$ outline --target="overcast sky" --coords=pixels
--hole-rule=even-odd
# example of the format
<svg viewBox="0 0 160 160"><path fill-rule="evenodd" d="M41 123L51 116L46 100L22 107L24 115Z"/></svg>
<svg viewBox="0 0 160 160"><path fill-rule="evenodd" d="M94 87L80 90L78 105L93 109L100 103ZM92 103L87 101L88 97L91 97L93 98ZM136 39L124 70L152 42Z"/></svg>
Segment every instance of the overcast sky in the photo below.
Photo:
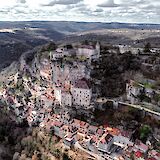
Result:
<svg viewBox="0 0 160 160"><path fill-rule="evenodd" d="M160 0L1 0L0 5L0 21L9 21L38 20L61 21L59 20L72 21L89 21L96 22L121 22L144 23L160 23Z"/></svg>

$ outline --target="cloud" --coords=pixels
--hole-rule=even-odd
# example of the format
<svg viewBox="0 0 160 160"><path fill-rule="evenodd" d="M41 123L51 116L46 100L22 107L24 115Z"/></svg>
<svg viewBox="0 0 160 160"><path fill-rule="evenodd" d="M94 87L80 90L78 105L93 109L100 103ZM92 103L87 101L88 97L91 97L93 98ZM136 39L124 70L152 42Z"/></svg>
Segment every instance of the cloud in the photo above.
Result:
<svg viewBox="0 0 160 160"><path fill-rule="evenodd" d="M76 4L82 1L83 0L56 0L52 1L47 4L42 4L42 6L53 6L58 4L61 5L67 5Z"/></svg>
<svg viewBox="0 0 160 160"><path fill-rule="evenodd" d="M100 7L117 7L118 5L114 3L114 0L108 0L100 4L97 5Z"/></svg>
<svg viewBox="0 0 160 160"><path fill-rule="evenodd" d="M18 0L18 4L19 3L25 4L26 2L26 0Z"/></svg>
<svg viewBox="0 0 160 160"><path fill-rule="evenodd" d="M103 9L99 8L98 8L92 12L96 12L99 13L105 11Z"/></svg>
<svg viewBox="0 0 160 160"><path fill-rule="evenodd" d="M76 21L91 21L98 22L96 21L105 22L117 22L150 23L160 23L160 0L104 0L2 0L0 7L0 20L10 21L8 20L17 21L28 20L62 20L71 21L69 20Z"/></svg>

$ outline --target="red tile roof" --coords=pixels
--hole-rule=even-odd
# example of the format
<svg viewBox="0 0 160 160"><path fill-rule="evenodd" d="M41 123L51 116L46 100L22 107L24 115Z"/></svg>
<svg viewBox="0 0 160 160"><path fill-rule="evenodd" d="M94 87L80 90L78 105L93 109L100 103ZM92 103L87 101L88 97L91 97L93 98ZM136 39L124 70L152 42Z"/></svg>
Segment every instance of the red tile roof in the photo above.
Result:
<svg viewBox="0 0 160 160"><path fill-rule="evenodd" d="M96 143L98 140L97 136L93 135L95 136L92 136L91 141L92 143Z"/></svg>
<svg viewBox="0 0 160 160"><path fill-rule="evenodd" d="M156 156L160 158L160 153L157 153Z"/></svg>
<svg viewBox="0 0 160 160"><path fill-rule="evenodd" d="M76 119L74 119L74 124L80 125L80 120Z"/></svg>
<svg viewBox="0 0 160 160"><path fill-rule="evenodd" d="M148 150L148 146L144 144L141 142L139 142L141 143L137 145L138 149L146 151Z"/></svg>
<svg viewBox="0 0 160 160"><path fill-rule="evenodd" d="M142 152L138 151L136 153L135 151L135 156L138 158L142 157Z"/></svg>
<svg viewBox="0 0 160 160"><path fill-rule="evenodd" d="M130 138L131 135L130 132L126 131L122 131L121 134L121 135L125 137Z"/></svg>
<svg viewBox="0 0 160 160"><path fill-rule="evenodd" d="M76 88L89 89L91 88L90 82L86 79L84 78L81 79L76 81L74 87Z"/></svg>
<svg viewBox="0 0 160 160"><path fill-rule="evenodd" d="M83 121L80 122L80 127L85 128L86 128L90 125L89 124Z"/></svg>
<svg viewBox="0 0 160 160"><path fill-rule="evenodd" d="M54 124L54 126L60 127L64 124L63 123L59 121L55 121Z"/></svg>
<svg viewBox="0 0 160 160"><path fill-rule="evenodd" d="M106 129L106 133L108 133L112 135L119 135L120 134L120 130L116 128L112 128L108 127Z"/></svg>
<svg viewBox="0 0 160 160"><path fill-rule="evenodd" d="M113 138L113 136L109 134L107 134L103 139L102 138L100 142L104 144L107 143L108 144Z"/></svg>
<svg viewBox="0 0 160 160"><path fill-rule="evenodd" d="M98 128L98 127L91 125L90 125L88 129L94 132L96 132Z"/></svg>
<svg viewBox="0 0 160 160"><path fill-rule="evenodd" d="M148 160L157 160L155 158L151 157L151 158L146 159Z"/></svg>
<svg viewBox="0 0 160 160"><path fill-rule="evenodd" d="M102 136L104 132L102 128L101 130L100 127L97 131L98 135L101 136Z"/></svg>

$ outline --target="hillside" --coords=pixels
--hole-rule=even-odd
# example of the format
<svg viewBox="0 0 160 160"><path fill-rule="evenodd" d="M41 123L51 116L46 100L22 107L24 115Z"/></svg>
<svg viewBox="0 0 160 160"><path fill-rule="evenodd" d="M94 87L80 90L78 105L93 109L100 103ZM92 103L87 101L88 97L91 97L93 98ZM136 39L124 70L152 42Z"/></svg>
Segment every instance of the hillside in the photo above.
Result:
<svg viewBox="0 0 160 160"><path fill-rule="evenodd" d="M0 29L0 70L5 67L9 65L14 61L17 61L21 55L23 53L34 48L35 47L43 45L51 41L57 41L63 38L64 36L64 35L56 31L52 30L50 30L31 28L26 29L21 27L22 28L3 29ZM1 28L2 28L2 26L0 27Z"/></svg>
<svg viewBox="0 0 160 160"><path fill-rule="evenodd" d="M134 46L143 47L148 42L150 42L152 47L160 47L159 41L160 37L160 25L156 24L135 24L115 23L81 22L71 22L57 21L59 22L51 21L27 21L23 22L0 22L0 70L10 65L13 61L17 61L21 54L32 49L37 46L40 46L49 42L53 41L57 43L70 43L82 41L86 40L106 42L114 45L119 44L131 45L134 44Z"/></svg>
<svg viewBox="0 0 160 160"><path fill-rule="evenodd" d="M63 33L68 33L81 32L93 30L106 29L120 29L124 28L129 29L160 29L160 25L158 24L145 24L127 23L118 23L114 22L110 23L90 22L82 22L64 21L30 21L20 22L16 21L18 22L0 22L0 27L1 29L6 28L11 28L9 29L16 28L26 28L24 27L30 28L34 27L35 28L53 29L58 32Z"/></svg>
<svg viewBox="0 0 160 160"><path fill-rule="evenodd" d="M87 39L92 41L97 40L98 40L102 42L106 42L115 45L123 44L126 45L131 45L135 47L145 47L143 46L147 43L151 43L152 47L160 47L159 41L160 37L160 30L153 30L155 29L150 30L144 29L146 30L128 29L124 29L124 28L122 29L102 29L91 31L80 32L74 33L70 35L66 38L66 41L68 41L72 43L78 41L83 41Z"/></svg>
<svg viewBox="0 0 160 160"><path fill-rule="evenodd" d="M77 105L70 106L64 105L66 106L57 105L56 100L53 96L55 90L54 90L52 81L46 78L41 74L44 67L44 63L48 62L46 71L51 71L50 64L61 66L65 71L65 66L72 68L76 68L73 63L74 62L86 65L88 69L86 74L90 73L90 81L89 85L92 87L92 91L95 96L113 98L122 98L126 91L126 81L138 77L146 78L159 79L160 68L158 68L160 60L158 55L151 55L147 57L145 62L151 63L153 67L145 69L143 65L143 54L134 55L128 52L121 54L117 47L101 45L101 50L100 57L88 63L86 58L83 61L82 57L70 56L70 54L59 59L50 61L49 56L49 52L44 51L55 50L57 45L53 42L48 45L44 45L35 48L22 54L18 62L13 63L10 67L3 69L0 79L6 83L1 84L2 88L6 92L1 92L3 96L1 100L1 112L5 117L1 116L2 124L0 120L1 143L0 148L0 158L8 160L13 156L13 160L29 160L37 159L41 160L52 159L67 159L69 158L79 160L89 158L88 154L84 154L80 149L76 149L77 143L69 150L64 149L64 141L60 140L60 135L55 136L56 131L51 128L50 123L54 128L56 124L49 119L55 119L59 122L62 120L57 118L62 116L65 121L65 128L69 124L70 126L70 119L75 118L88 122L93 125L97 124L103 126L104 124L108 124L113 127L117 127L120 125L126 128L130 123L134 121L138 124L138 123L150 125L155 134L157 133L156 129L160 122L153 119L153 121L146 113L146 117L142 118L142 114L136 109L134 110L128 109L128 105L122 109L122 106L117 109L106 104L101 106L107 108L103 112L98 109L99 104L93 102L95 108L86 109L81 107L77 109ZM43 104L41 100L45 96L39 96L39 93L45 95L50 95L43 100ZM138 139L143 139L145 144L144 138L140 138L140 127L138 130ZM30 127L24 126L26 119ZM132 131L136 129L138 125L132 126ZM65 83L63 76L59 74L59 75ZM80 139L78 143L83 146ZM10 109L6 115L8 106ZM11 154L4 153L4 150ZM52 75L56 77L56 72ZM154 147L158 148L157 143ZM12 122L10 125L10 117ZM17 120L17 124L13 121ZM147 117L148 121L145 121Z"/></svg>

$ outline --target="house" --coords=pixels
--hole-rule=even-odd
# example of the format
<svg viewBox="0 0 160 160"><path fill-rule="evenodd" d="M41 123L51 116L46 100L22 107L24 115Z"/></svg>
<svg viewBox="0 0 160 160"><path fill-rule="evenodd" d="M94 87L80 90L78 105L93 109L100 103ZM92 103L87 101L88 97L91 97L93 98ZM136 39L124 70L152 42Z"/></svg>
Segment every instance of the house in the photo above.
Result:
<svg viewBox="0 0 160 160"><path fill-rule="evenodd" d="M106 133L108 133L114 136L118 136L120 134L120 130L116 128L112 128L107 126L105 129L106 131Z"/></svg>
<svg viewBox="0 0 160 160"><path fill-rule="evenodd" d="M67 89L62 86L55 86L54 93L55 98L59 103L60 105L67 106L65 105L69 106L72 106L72 104L75 105L85 106L89 106L90 104L91 99L92 91L88 82L84 77L83 79L77 80L71 87L71 93L70 91L66 91L66 90Z"/></svg>
<svg viewBox="0 0 160 160"><path fill-rule="evenodd" d="M123 148L125 147L132 146L133 146L133 142L130 141L131 135L131 133L127 131L123 131L121 132L120 133L120 134L114 136L114 144L115 144Z"/></svg>
<svg viewBox="0 0 160 160"><path fill-rule="evenodd" d="M50 57L52 60L56 60L57 59L62 58L66 55L68 55L68 52L67 51L64 47L60 47L55 50L57 51L51 51L50 53Z"/></svg>
<svg viewBox="0 0 160 160"><path fill-rule="evenodd" d="M153 158L150 160L154 159L152 160L159 160L160 158L160 152L159 154L156 150L152 150L148 152L148 155Z"/></svg>
<svg viewBox="0 0 160 160"><path fill-rule="evenodd" d="M66 89L62 87L55 87L54 90L54 96L58 103L63 106L72 106L72 98L73 100L71 93L72 92L66 91Z"/></svg>
<svg viewBox="0 0 160 160"><path fill-rule="evenodd" d="M62 103L62 88L60 87L55 87L54 92L55 99L56 99L61 106Z"/></svg>
<svg viewBox="0 0 160 160"><path fill-rule="evenodd" d="M68 128L67 127L69 126L64 126L66 125L62 126L59 130L59 135L58 136L63 139L66 135L67 133L68 135Z"/></svg>
<svg viewBox="0 0 160 160"><path fill-rule="evenodd" d="M104 133L104 130L102 128L98 128L97 133L97 134L100 138Z"/></svg>
<svg viewBox="0 0 160 160"><path fill-rule="evenodd" d="M84 78L81 79L76 81L71 87L71 91L73 99L73 104L76 105L85 106L89 106L91 101L92 92L91 87L89 83L89 81Z"/></svg>
<svg viewBox="0 0 160 160"><path fill-rule="evenodd" d="M139 52L143 52L143 48L134 48L129 45L118 45L120 53L123 53L131 51L133 55L134 54L138 54Z"/></svg>
<svg viewBox="0 0 160 160"><path fill-rule="evenodd" d="M62 96L61 101L61 105L64 106L72 106L72 96L70 92L63 91L61 94L61 98Z"/></svg>
<svg viewBox="0 0 160 160"><path fill-rule="evenodd" d="M66 56L69 56L76 55L76 50L73 48L62 47L58 47L55 51L51 51L50 54L50 56L52 60L56 60L60 58L62 58Z"/></svg>
<svg viewBox="0 0 160 160"><path fill-rule="evenodd" d="M87 122L81 121L80 122L80 127L84 129L88 129L89 125Z"/></svg>
<svg viewBox="0 0 160 160"><path fill-rule="evenodd" d="M98 145L98 150L105 153L110 153L109 150L110 152L110 148L114 141L114 137L110 134L107 134L103 136L102 137L99 141L97 147Z"/></svg>
<svg viewBox="0 0 160 160"><path fill-rule="evenodd" d="M143 92L143 87L144 89L143 85L140 84L132 80L130 80L129 83L126 84L126 86L127 100L128 100L133 104L138 102L137 97L140 93L142 90Z"/></svg>
<svg viewBox="0 0 160 160"><path fill-rule="evenodd" d="M153 87L156 87L154 82L150 82L149 80L144 80L144 82L142 83L137 82L133 80L131 80L126 84L127 100L128 100L133 104L138 102L138 97L139 99L140 95L145 95L142 97L145 97L150 101L156 98L153 97L158 97L160 93L159 92L157 89L153 89ZM156 101L154 100L155 103L159 104L159 100L157 99Z"/></svg>
<svg viewBox="0 0 160 160"><path fill-rule="evenodd" d="M143 157L143 153L139 151L136 151L135 154L135 159L142 158Z"/></svg>
<svg viewBox="0 0 160 160"><path fill-rule="evenodd" d="M76 119L74 119L72 125L73 126L79 128L80 128L80 120Z"/></svg>
<svg viewBox="0 0 160 160"><path fill-rule="evenodd" d="M143 144L141 141L137 141L135 145L134 146L136 149L144 153L146 153L148 150L149 149L147 145Z"/></svg>
<svg viewBox="0 0 160 160"><path fill-rule="evenodd" d="M89 124L83 121L80 121L80 127L78 128L77 137L79 137L81 139L85 138L87 136L88 132L88 130Z"/></svg>
<svg viewBox="0 0 160 160"><path fill-rule="evenodd" d="M93 135L89 141L85 141L88 143L86 143L88 147L88 150L93 152L96 153L98 152L97 146L98 140L98 138L95 134L94 137Z"/></svg>
<svg viewBox="0 0 160 160"><path fill-rule="evenodd" d="M40 75L44 78L48 80L51 80L51 65L48 59L43 59L42 61L41 59L40 68Z"/></svg>
<svg viewBox="0 0 160 160"><path fill-rule="evenodd" d="M91 125L88 127L88 133L91 134L96 135L97 133L98 127Z"/></svg>
<svg viewBox="0 0 160 160"><path fill-rule="evenodd" d="M62 133L61 130L62 125L63 127L63 123L59 121L54 121L52 125L53 125L54 133L56 136L60 137L64 136L60 133Z"/></svg>
<svg viewBox="0 0 160 160"><path fill-rule="evenodd" d="M95 46L89 45L82 45L77 48L77 56L82 56L82 55L88 58L93 58L91 57L98 58L99 58L100 54L100 45L97 41L97 44Z"/></svg>
<svg viewBox="0 0 160 160"><path fill-rule="evenodd" d="M60 58L62 58L66 56L76 55L79 56L83 56L83 55L88 58L95 57L93 58L98 58L100 54L100 43L99 45L98 41L96 45L82 45L77 48L73 49L75 48L60 47L55 50L56 51L51 51L50 53L50 57L52 60L56 60Z"/></svg>
<svg viewBox="0 0 160 160"><path fill-rule="evenodd" d="M71 147L75 142L75 137L74 139L75 134L69 133L65 136L65 137L63 141L63 142L66 146Z"/></svg>
<svg viewBox="0 0 160 160"><path fill-rule="evenodd" d="M49 96L50 95L47 94L39 96L41 97L41 104L45 107L49 108L51 105L52 107L53 101L54 98Z"/></svg>

